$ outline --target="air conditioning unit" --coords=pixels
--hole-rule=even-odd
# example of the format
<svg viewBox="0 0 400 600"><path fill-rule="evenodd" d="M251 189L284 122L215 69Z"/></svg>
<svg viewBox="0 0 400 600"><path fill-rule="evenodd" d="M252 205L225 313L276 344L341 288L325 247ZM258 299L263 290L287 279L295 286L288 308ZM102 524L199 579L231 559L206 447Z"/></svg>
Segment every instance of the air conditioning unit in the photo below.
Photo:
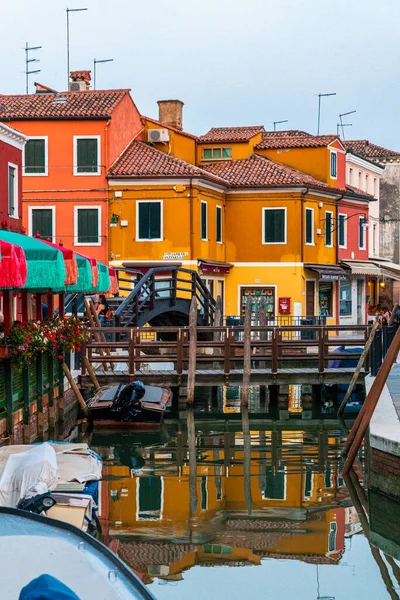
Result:
<svg viewBox="0 0 400 600"><path fill-rule="evenodd" d="M86 83L83 81L75 81L69 83L69 91L85 91L86 89Z"/></svg>
<svg viewBox="0 0 400 600"><path fill-rule="evenodd" d="M152 143L163 142L168 142L170 139L169 131L166 129L149 129L148 132L148 139L147 141Z"/></svg>

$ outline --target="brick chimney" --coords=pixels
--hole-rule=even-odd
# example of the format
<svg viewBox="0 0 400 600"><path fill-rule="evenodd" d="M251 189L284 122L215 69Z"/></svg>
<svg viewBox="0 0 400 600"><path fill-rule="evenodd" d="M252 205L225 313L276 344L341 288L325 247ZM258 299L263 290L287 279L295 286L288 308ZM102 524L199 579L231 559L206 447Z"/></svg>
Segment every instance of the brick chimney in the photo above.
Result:
<svg viewBox="0 0 400 600"><path fill-rule="evenodd" d="M184 103L182 101L174 99L176 100L164 100L158 101L159 111L159 121L163 124L171 126L176 128L182 130L183 126L182 116Z"/></svg>
<svg viewBox="0 0 400 600"><path fill-rule="evenodd" d="M91 72L90 70L81 70L79 71L71 71L70 74L70 78L72 82L84 82L86 86L86 90L90 90Z"/></svg>

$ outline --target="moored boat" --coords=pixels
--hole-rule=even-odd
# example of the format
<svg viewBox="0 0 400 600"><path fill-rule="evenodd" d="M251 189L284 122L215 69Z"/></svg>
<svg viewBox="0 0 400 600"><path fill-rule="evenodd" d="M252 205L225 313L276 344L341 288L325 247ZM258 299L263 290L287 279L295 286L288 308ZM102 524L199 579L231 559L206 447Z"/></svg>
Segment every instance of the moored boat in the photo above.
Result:
<svg viewBox="0 0 400 600"><path fill-rule="evenodd" d="M158 427L162 423L165 411L172 401L172 391L168 388L152 386L145 386L139 382L133 382L127 385L109 385L101 388L88 402L88 407L95 427L111 428L115 427L144 429Z"/></svg>

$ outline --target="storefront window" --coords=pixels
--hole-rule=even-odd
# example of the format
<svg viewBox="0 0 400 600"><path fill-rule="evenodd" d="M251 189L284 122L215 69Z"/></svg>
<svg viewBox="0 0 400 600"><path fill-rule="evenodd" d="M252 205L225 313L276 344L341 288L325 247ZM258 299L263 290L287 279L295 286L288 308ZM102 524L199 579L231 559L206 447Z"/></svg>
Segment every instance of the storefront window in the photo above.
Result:
<svg viewBox="0 0 400 600"><path fill-rule="evenodd" d="M319 282L319 316L332 316L333 312L333 282Z"/></svg>
<svg viewBox="0 0 400 600"><path fill-rule="evenodd" d="M352 313L351 286L351 281L340 281L340 315L342 316L351 315Z"/></svg>

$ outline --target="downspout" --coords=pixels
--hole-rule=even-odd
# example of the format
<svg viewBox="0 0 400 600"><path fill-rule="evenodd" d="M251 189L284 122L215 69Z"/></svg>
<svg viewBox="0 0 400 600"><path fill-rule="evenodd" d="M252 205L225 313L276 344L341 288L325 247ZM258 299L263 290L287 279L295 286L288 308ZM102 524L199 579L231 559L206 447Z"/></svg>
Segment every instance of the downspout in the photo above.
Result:
<svg viewBox="0 0 400 600"><path fill-rule="evenodd" d="M105 264L109 263L110 253L109 226L110 200L110 195L108 189L106 205L105 226L104 244L105 256ZM105 127L105 149L104 156L105 154L104 167L105 171L104 173L104 177L107 183L108 183L107 177L109 164L109 152L108 135L110 120L107 120Z"/></svg>
<svg viewBox="0 0 400 600"><path fill-rule="evenodd" d="M336 208L336 220L335 235L336 257L335 255L336 260L336 264L338 265L339 259L339 248L338 244L339 238L339 226L338 217L339 203L344 197L344 193L337 199ZM340 281L336 281L336 316L337 314L336 322L339 326L340 322Z"/></svg>
<svg viewBox="0 0 400 600"><path fill-rule="evenodd" d="M302 192L301 197L301 220L300 218L301 226L301 246L300 257L301 261L300 261L303 265L304 261L304 207L306 196L309 192L309 188L308 187ZM303 277L304 279L304 275L303 273Z"/></svg>
<svg viewBox="0 0 400 600"><path fill-rule="evenodd" d="M190 261L194 260L193 259L194 249L194 232L193 213L194 215L193 206L193 189L192 182L193 180L191 176L190 181L189 195L190 221Z"/></svg>

